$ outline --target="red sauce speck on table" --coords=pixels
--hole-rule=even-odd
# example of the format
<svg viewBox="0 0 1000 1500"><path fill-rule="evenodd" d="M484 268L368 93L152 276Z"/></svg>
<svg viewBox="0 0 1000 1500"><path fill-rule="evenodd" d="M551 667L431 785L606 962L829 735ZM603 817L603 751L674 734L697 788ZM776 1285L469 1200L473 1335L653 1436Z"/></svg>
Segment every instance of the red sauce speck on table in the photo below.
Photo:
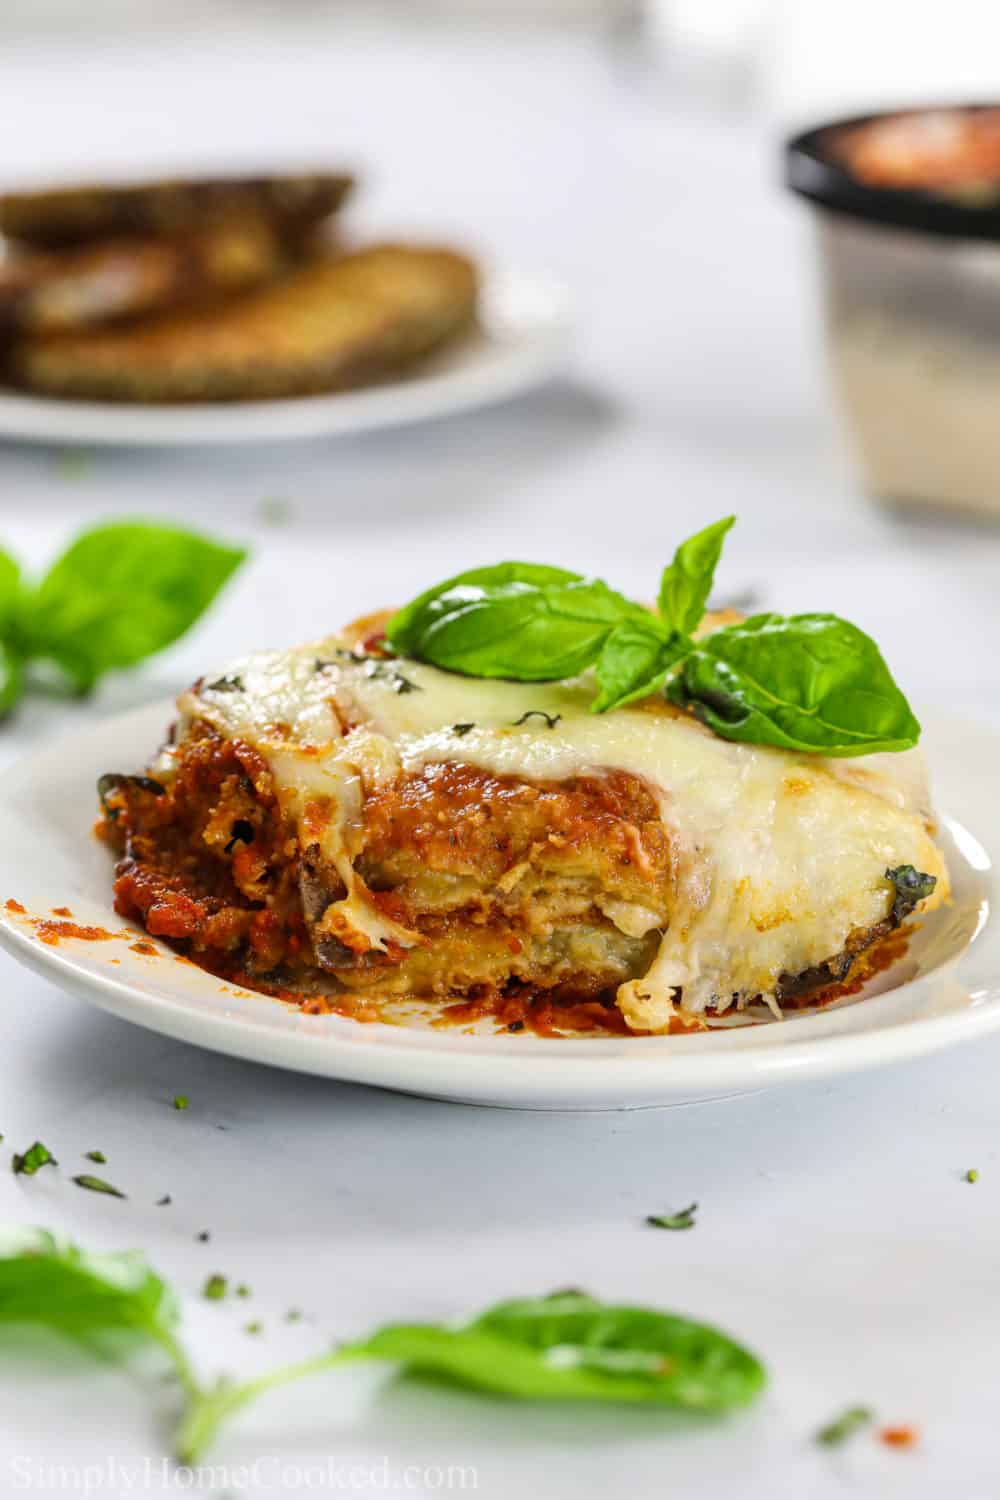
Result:
<svg viewBox="0 0 1000 1500"><path fill-rule="evenodd" d="M5 903L6 909L12 912L20 914L26 914L26 908L19 902L13 898L8 898Z"/></svg>
<svg viewBox="0 0 1000 1500"><path fill-rule="evenodd" d="M51 908L53 915L64 918L72 918L73 914L71 910L68 907L62 906L61 907Z"/></svg>
<svg viewBox="0 0 1000 1500"><path fill-rule="evenodd" d="M130 945L130 951L143 955L156 956L159 950L152 944L146 941L141 940Z"/></svg>
<svg viewBox="0 0 1000 1500"><path fill-rule="evenodd" d="M918 1434L916 1429L909 1425L885 1426L879 1433L880 1440L889 1447L905 1448L914 1446L917 1442Z"/></svg>

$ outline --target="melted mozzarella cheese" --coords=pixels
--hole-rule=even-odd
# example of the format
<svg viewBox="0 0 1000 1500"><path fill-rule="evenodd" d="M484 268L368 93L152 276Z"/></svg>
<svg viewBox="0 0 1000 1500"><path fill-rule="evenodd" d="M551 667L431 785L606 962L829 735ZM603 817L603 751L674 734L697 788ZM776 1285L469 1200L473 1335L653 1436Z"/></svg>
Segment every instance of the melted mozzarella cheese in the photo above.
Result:
<svg viewBox="0 0 1000 1500"><path fill-rule="evenodd" d="M892 902L885 869L906 863L938 876L935 904L946 896L946 867L931 838L925 772L919 751L840 760L724 741L658 697L602 716L591 713L592 680L531 684L465 678L416 662L358 658L339 637L288 652L259 654L234 664L218 684L201 684L179 700L184 720L205 719L225 735L245 740L267 758L282 802L309 843L309 807L320 802L335 810L318 836L323 855L337 868L348 894L322 921L347 919L375 945L415 942L415 936L376 913L351 865L366 790L434 762L459 761L501 776L553 781L615 769L641 777L655 794L674 854L675 906L648 974L621 987L617 1001L632 1026L655 1031L668 1025L680 990L684 1012L701 1013L758 996L773 997L781 976L798 974L839 954L853 934L883 921ZM620 915L623 931L637 923L632 912Z"/></svg>

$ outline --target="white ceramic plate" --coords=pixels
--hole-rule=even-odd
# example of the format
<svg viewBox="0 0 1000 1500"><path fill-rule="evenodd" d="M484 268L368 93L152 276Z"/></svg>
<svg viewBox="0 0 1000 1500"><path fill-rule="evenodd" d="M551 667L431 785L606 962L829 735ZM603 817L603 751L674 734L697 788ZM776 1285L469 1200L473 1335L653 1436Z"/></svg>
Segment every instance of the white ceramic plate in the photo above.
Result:
<svg viewBox="0 0 1000 1500"><path fill-rule="evenodd" d="M157 406L62 400L0 391L0 436L54 442L112 445L234 443L352 434L446 416L509 398L557 374L567 358L571 328L567 295L560 285L533 276L486 271L482 287L480 329L460 345L429 360L413 375L356 391L264 401Z"/></svg>
<svg viewBox="0 0 1000 1500"><path fill-rule="evenodd" d="M531 1036L435 1029L419 1020L409 1027L303 1015L283 1003L220 982L159 944L155 956L131 951L137 938L111 910L111 856L92 836L96 779L103 771L141 768L160 741L173 709L166 703L107 720L23 761L0 782L0 945L57 985L125 1019L219 1052L329 1077L461 1101L529 1108L623 1108L691 1102L754 1090L791 1080L833 1075L916 1057L1000 1026L1000 924L987 925L993 861L1000 857L1000 811L993 786L1000 755L1000 733L945 721L931 726L924 736L941 805L955 809L943 833L955 889L952 906L926 919L903 960L860 996L818 1013L687 1036L550 1040ZM105 942L63 937L55 947L43 943L32 920L69 907L75 922L126 934ZM24 916L2 906L11 897L27 908Z"/></svg>

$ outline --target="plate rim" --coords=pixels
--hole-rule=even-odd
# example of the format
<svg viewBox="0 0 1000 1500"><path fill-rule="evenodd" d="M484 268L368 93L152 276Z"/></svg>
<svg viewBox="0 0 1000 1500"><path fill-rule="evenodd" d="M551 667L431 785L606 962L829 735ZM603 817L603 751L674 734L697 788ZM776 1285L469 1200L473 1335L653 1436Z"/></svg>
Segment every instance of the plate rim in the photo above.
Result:
<svg viewBox="0 0 1000 1500"><path fill-rule="evenodd" d="M212 1006L199 1011L196 1005L137 986L139 956L120 974L98 972L76 961L71 950L42 944L24 917L0 906L0 946L34 972L105 1011L156 1032L220 1053L314 1075L488 1104L490 1092L530 1099L529 1107L587 1107L570 1102L585 1095L599 1105L612 1098L624 1109L637 1092L646 1101L693 1100L719 1091L738 1092L910 1060L1000 1028L1000 983L981 995L974 989L965 1008L940 1014L903 1017L878 1026L831 1035L779 1039L785 1025L807 1026L809 1017L713 1036L775 1036L773 1041L723 1045L685 1053L681 1037L573 1039L478 1037L472 1047L460 1031L442 1033L379 1022L361 1023L339 1016L307 1017L258 992L227 986L227 1001L220 1006L219 979L192 965L193 972L216 987ZM14 763L0 786L0 823L15 807L19 786L45 784L46 763L61 760L69 738L86 774L86 741L109 737L141 739L148 750L151 727L160 732L174 709L169 699L99 719ZM951 974L988 924L985 918L975 940L930 973L857 1003L868 1007ZM121 928L131 925L112 913L109 870L107 914ZM89 838L89 821L82 822L79 838ZM1000 731L981 726L1000 742ZM979 847L978 839L950 818Z"/></svg>

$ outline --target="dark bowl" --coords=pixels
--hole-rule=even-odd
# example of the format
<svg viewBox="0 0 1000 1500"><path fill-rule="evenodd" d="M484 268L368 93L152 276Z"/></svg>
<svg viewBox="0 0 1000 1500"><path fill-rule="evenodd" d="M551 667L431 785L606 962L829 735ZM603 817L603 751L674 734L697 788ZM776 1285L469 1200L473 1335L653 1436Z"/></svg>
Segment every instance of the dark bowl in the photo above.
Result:
<svg viewBox="0 0 1000 1500"><path fill-rule="evenodd" d="M882 111L847 117L808 129L790 138L785 147L785 182L791 190L827 210L871 222L940 236L992 240L1000 239L1000 178L997 182L995 200L982 203L969 203L932 191L876 186L859 181L831 152L831 144L840 134L878 121L911 119L940 113L963 114L1000 109L1000 105L986 102L956 105L947 103Z"/></svg>

